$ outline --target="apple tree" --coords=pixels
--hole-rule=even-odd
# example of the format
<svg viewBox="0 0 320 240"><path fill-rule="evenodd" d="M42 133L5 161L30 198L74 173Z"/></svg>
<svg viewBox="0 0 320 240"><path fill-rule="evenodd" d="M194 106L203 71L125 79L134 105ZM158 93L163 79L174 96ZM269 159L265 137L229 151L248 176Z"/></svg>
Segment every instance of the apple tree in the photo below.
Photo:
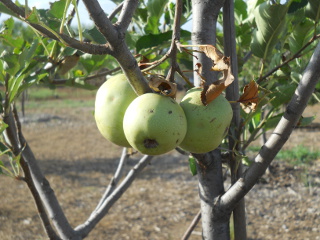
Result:
<svg viewBox="0 0 320 240"><path fill-rule="evenodd" d="M297 125L308 124L313 118L303 118L302 114L307 104L319 101L318 84L320 77L320 54L319 33L320 3L316 0L263 1L259 0L211 0L207 1L185 0L168 1L162 0L139 1L135 0L113 1L118 6L110 13L96 0L82 0L93 23L93 27L84 27L78 8L79 0L60 0L50 3L49 9L38 9L28 5L28 1L0 0L0 12L12 16L2 24L0 35L2 51L0 59L1 103L1 156L6 154L9 164L0 163L1 172L26 183L33 197L47 236L51 239L83 239L89 234L152 159L148 151L120 182L123 163L129 155L125 147L117 170L96 208L85 222L73 228L65 215L57 198L48 181L41 171L32 150L25 139L15 104L21 94L34 84L45 84L51 86L61 85L84 88L90 90L97 89L89 80L121 73L138 98L157 92L158 96L178 105L174 99L178 88L191 89L186 96L188 100L180 104L188 122L186 132L197 132L198 120L188 106L188 101L197 98L198 109L208 109L215 103L214 110L219 114L210 120L221 117L228 125L222 127L221 136L202 136L194 142L194 133L180 145L182 138L170 147L189 156L191 173L198 176L201 209L183 238L187 240L195 224L201 217L203 239L230 239L230 218L233 217L235 239L246 239L245 205L244 197L264 173ZM247 148L253 141L267 130L272 130L272 134L264 143L255 159L248 159L245 154ZM231 173L231 187L224 189L223 171L226 165ZM18 22L23 22L29 26L22 39L16 28ZM139 146L132 143L139 137L131 133L125 137L130 142L124 147L133 146L139 150ZM142 105L135 105L131 113L140 120ZM131 131L136 125L130 126L131 115L126 118L125 132ZM144 142L151 149L160 144L152 138ZM116 106L107 104L111 113L122 114ZM102 111L96 116L96 120L108 117L108 113ZM192 19L192 29L181 29L190 19ZM213 148L201 148L211 142L216 142ZM97 98L98 105L106 95L102 93L102 97ZM161 115L159 122L165 121ZM249 167L244 171L243 164ZM230 112L223 116L230 107Z"/></svg>

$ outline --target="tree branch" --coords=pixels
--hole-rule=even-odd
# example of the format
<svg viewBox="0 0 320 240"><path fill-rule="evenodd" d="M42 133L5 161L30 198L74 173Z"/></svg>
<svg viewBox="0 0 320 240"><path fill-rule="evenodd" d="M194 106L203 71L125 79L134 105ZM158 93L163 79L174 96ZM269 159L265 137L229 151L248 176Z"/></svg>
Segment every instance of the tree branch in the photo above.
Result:
<svg viewBox="0 0 320 240"><path fill-rule="evenodd" d="M82 0L85 5L88 11L91 18L94 22L98 29L105 38L110 44L113 44L120 40L118 38L118 33L112 23L109 19L106 14L101 7L101 6L97 0Z"/></svg>
<svg viewBox="0 0 320 240"><path fill-rule="evenodd" d="M31 193L32 193L36 203L41 204L36 207L41 208L41 219L44 220L45 229L50 232L51 236L57 238L54 232L48 224L49 224L47 217L43 214L43 206L44 206L58 233L61 238L66 239L78 239L65 216L53 191L47 179L43 176L41 171L38 165L31 149L24 138L20 130L20 126L16 124L20 120L14 119L12 111L6 116L4 116L4 121L8 126L6 132L15 155L21 154L21 165L28 181L28 187L31 187Z"/></svg>
<svg viewBox="0 0 320 240"><path fill-rule="evenodd" d="M124 166L128 159L130 155L127 152L127 148L123 148L123 149L119 162L117 169L114 175L111 180L109 185L106 190L97 206L93 213L97 212L103 204L107 198L114 190L118 184L119 181L122 176Z"/></svg>
<svg viewBox="0 0 320 240"><path fill-rule="evenodd" d="M216 41L216 33L217 21L218 15L222 6L223 6L224 0L216 0L202 1L192 0L193 22L192 27L192 45L206 44L210 44L215 45ZM214 73L210 70L212 66L212 61L207 57L203 54L199 53L195 53L195 56L199 59L197 60L194 59L194 65L199 62L202 64L202 69L203 77L208 80L208 84L212 83L213 81L217 80L217 73ZM194 86L200 86L201 80L196 72L194 75Z"/></svg>
<svg viewBox="0 0 320 240"><path fill-rule="evenodd" d="M258 83L260 83L265 80L275 72L279 69L295 59L300 57L301 54L303 50L304 50L316 40L319 38L320 38L320 34L316 35L315 35L299 50L290 58L286 60L281 64L272 69L266 74L258 79L257 82Z"/></svg>
<svg viewBox="0 0 320 240"><path fill-rule="evenodd" d="M194 218L191 223L187 230L184 234L182 238L180 239L183 240L188 240L194 229L197 225L201 218L201 209Z"/></svg>
<svg viewBox="0 0 320 240"><path fill-rule="evenodd" d="M126 0L123 2L122 9L122 10L118 19L118 21L116 24L116 26L121 30L119 30L123 35L126 32L128 27L132 20L133 15L139 3L139 0Z"/></svg>
<svg viewBox="0 0 320 240"><path fill-rule="evenodd" d="M81 42L64 34L60 34L56 32L56 33L64 42L68 44L68 46L79 50L87 53L94 54L102 55L105 54L111 54L111 53L110 49L105 46L107 45L95 44ZM35 24L28 22L25 18L25 14L24 10L19 7L11 1L9 0L0 0L7 8L16 14L22 20L28 24L39 32L46 37L59 41L61 40L54 34L43 27L37 24Z"/></svg>
<svg viewBox="0 0 320 240"><path fill-rule="evenodd" d="M43 226L47 235L50 239L57 240L61 240L53 229L40 197L38 192L34 184L31 174L24 158L22 156L20 162L23 171L24 173L24 181L26 182L35 202L36 207ZM17 138L12 136L13 131L9 131L11 136L10 139L16 138L15 139L21 138L21 128L20 121L19 121L17 112L15 107L13 105L13 111L9 114L13 116L12 117L8 117L7 121L8 121L7 125L12 127L12 129L15 128L14 132L19 134L15 134L20 136ZM20 152L15 151L15 155L18 155Z"/></svg>
<svg viewBox="0 0 320 240"><path fill-rule="evenodd" d="M237 101L239 98L238 64L237 56L236 43L236 39L234 13L234 0L226 0L224 4L223 11L223 21L224 43L224 48L225 56L230 56L231 62L231 70L234 77L234 81L226 90L226 98L230 101L235 101L236 103L232 104L233 113L233 117L230 129L229 130L229 135L228 139L229 145L229 150L231 150L231 154L229 154L230 159L229 160L230 164L231 176L231 184L233 184L239 179L242 174L243 168L241 160L237 160L234 150L239 151L240 147L237 141L239 138L241 130L240 127L240 105ZM233 211L234 228L234 232L235 240L246 240L246 225L245 204L244 197L236 207Z"/></svg>
<svg viewBox="0 0 320 240"><path fill-rule="evenodd" d="M133 88L138 95L141 95L147 92L152 92L148 85L138 66L136 59L132 55L125 42L125 35L117 30L117 28L113 26L110 20L108 19L97 0L83 0L84 3L91 17L95 23L99 30L104 36L107 41L108 41L109 47L112 51L110 54L117 59L123 71L124 72Z"/></svg>
<svg viewBox="0 0 320 240"><path fill-rule="evenodd" d="M122 9L123 3L123 2L117 6L110 14L108 18L110 19L110 20L114 18L118 12Z"/></svg>
<svg viewBox="0 0 320 240"><path fill-rule="evenodd" d="M280 150L288 139L300 118L314 90L317 83L320 79L320 43L318 43L309 63L304 72L301 80L291 100L286 108L286 111L268 140L262 147L255 159L255 161L236 183L220 198L220 205L227 209L231 209L249 192L259 179L265 172L267 168Z"/></svg>
<svg viewBox="0 0 320 240"><path fill-rule="evenodd" d="M145 156L141 158L139 162L132 168L125 178L121 183L109 196L104 202L101 206L98 211L94 212L86 221L86 222L76 227L76 232L83 238L87 236L90 232L103 217L107 214L109 210L113 205L131 185L133 181L138 175L149 163L152 157L153 156L149 156L145 155Z"/></svg>

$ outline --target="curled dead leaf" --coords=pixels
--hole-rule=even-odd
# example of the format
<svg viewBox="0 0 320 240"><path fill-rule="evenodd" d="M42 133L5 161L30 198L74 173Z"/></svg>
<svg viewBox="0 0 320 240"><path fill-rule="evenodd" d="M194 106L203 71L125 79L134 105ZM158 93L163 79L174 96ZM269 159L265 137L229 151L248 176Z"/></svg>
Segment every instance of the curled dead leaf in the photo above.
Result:
<svg viewBox="0 0 320 240"><path fill-rule="evenodd" d="M251 111L255 111L257 107L259 100L259 86L253 79L251 82L244 87L243 92L238 101L241 105L243 109L246 113L249 113Z"/></svg>
<svg viewBox="0 0 320 240"><path fill-rule="evenodd" d="M222 78L208 86L205 86L203 87L203 91L201 93L201 100L204 105L207 105L220 95L234 80L234 77L231 72L231 68L229 66L229 68L223 71L223 75Z"/></svg>
<svg viewBox="0 0 320 240"><path fill-rule="evenodd" d="M154 90L154 91L162 94L166 96L174 98L176 95L177 89L177 85L174 83L167 81L164 76L158 75L152 75L152 76L148 78L150 88Z"/></svg>
<svg viewBox="0 0 320 240"><path fill-rule="evenodd" d="M230 65L230 58L223 55L215 46L211 45L200 45L199 47L199 51L204 53L207 57L211 59L213 65L211 70L214 71L222 71L228 69Z"/></svg>
<svg viewBox="0 0 320 240"><path fill-rule="evenodd" d="M58 70L59 74L64 75L70 71L70 70L76 66L80 58L80 55L76 53L74 55L66 56L58 65Z"/></svg>
<svg viewBox="0 0 320 240"><path fill-rule="evenodd" d="M141 70L142 70L148 67L150 62L150 61L146 56L142 55L138 54L140 55L136 55L140 57L140 62L139 60L138 65L140 69Z"/></svg>

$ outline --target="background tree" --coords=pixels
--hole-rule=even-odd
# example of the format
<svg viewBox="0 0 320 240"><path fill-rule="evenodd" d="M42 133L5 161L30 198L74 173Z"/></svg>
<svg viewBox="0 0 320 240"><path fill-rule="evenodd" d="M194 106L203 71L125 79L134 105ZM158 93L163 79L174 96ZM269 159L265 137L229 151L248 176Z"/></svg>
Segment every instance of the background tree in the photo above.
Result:
<svg viewBox="0 0 320 240"><path fill-rule="evenodd" d="M94 24L92 29L83 29L78 12L77 1L63 0L53 2L48 9L29 8L27 0L23 3L1 0L0 11L27 23L35 34L31 37L19 38L15 33L15 23L13 18L6 20L1 31L2 46L5 50L0 57L0 80L4 87L2 92L1 151L8 156L12 169L1 163L2 172L26 182L33 196L46 233L50 239L82 239L86 237L149 162L152 157L144 156L119 185L123 161L130 156L124 148L118 169L96 208L84 223L72 228L46 178L42 173L30 148L23 135L18 115L14 104L20 94L34 84L63 85L92 89L96 88L88 80L122 71L138 95L151 91L144 74L165 73L167 81L173 81L180 75L180 84L190 87L191 83L183 70L200 63L201 69L194 67L194 85L199 86L204 78L207 85L214 84L220 73L211 70L215 60L201 45L213 45L230 59L230 68L235 81L226 89L226 96L233 106L234 118L227 137L220 148L205 154L191 154L190 162L195 163L198 175L203 233L203 239L230 239L229 220L233 211L236 239L246 239L244 203L243 198L263 174L289 137L295 126L309 123L313 118L301 118L304 109L312 96L312 102L318 101L318 93L314 91L320 76L320 47L317 43L319 32L320 3L316 0L287 1L284 5L277 2L231 0L191 1L145 1L126 0L119 4L115 11L107 16L97 0L83 1ZM249 162L250 166L246 171L242 172L242 162L246 159L245 150L261 131L275 129L254 160ZM231 171L232 186L226 190L223 184L223 163L227 163ZM191 17L191 8L193 25L191 33L179 27ZM190 39L197 52L190 54ZM138 64L135 54L145 57ZM78 28L70 27L72 19L76 21ZM245 92L240 96L239 90L243 87Z"/></svg>

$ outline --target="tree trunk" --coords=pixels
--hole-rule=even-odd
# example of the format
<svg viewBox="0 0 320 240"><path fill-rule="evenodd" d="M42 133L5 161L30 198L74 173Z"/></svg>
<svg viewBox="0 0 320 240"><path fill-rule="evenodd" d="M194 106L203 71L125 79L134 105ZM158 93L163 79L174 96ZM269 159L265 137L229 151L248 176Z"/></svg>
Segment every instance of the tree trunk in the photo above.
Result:
<svg viewBox="0 0 320 240"><path fill-rule="evenodd" d="M222 170L221 154L219 150L215 150L206 154L193 154L198 163L199 192L201 205L202 233L203 239L210 240L222 240L230 238L229 229L229 222L230 214L219 210L222 210L216 207L215 200L224 192ZM217 18L220 10L225 0L218 0L200 1L192 0L193 17L192 40L193 45L202 44L210 44L215 45L216 41L216 32ZM207 84L217 80L217 76L209 69L212 67L212 61L203 54L195 54L199 58L194 60L194 65L197 63L201 63L203 76L207 79ZM201 80L196 73L194 76L194 85L199 87Z"/></svg>

